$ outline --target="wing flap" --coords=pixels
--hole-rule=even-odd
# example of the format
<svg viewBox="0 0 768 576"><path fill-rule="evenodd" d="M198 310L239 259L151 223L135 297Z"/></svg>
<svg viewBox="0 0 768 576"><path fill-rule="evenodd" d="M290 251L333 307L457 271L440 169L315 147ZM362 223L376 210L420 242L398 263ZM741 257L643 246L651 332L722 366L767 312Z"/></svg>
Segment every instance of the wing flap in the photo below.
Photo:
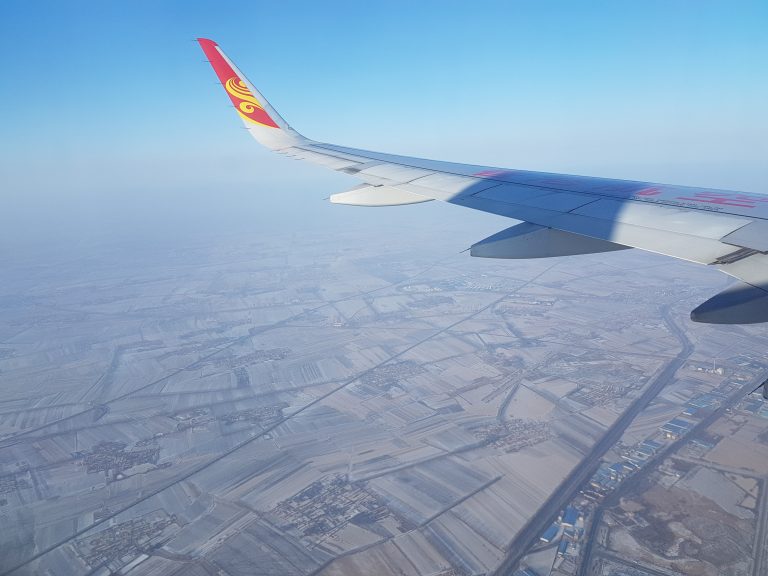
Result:
<svg viewBox="0 0 768 576"><path fill-rule="evenodd" d="M628 249L628 247L609 242L524 222L508 228L473 245L470 250L470 255L476 257L514 259L543 258L597 253Z"/></svg>
<svg viewBox="0 0 768 576"><path fill-rule="evenodd" d="M762 252L768 252L768 221L753 221L748 224L722 237L722 241L728 244L748 248Z"/></svg>
<svg viewBox="0 0 768 576"><path fill-rule="evenodd" d="M395 188L386 186L362 186L349 191L332 195L330 198L331 203L358 206L379 207L405 205L427 202L432 200L431 198L422 196Z"/></svg>

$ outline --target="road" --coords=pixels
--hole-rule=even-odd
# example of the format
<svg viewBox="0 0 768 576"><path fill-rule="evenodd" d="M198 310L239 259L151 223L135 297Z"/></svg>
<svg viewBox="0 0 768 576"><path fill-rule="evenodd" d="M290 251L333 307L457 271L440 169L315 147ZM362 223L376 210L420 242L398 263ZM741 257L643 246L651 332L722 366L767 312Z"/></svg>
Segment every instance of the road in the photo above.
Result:
<svg viewBox="0 0 768 576"><path fill-rule="evenodd" d="M665 305L661 311L663 320L681 345L681 350L654 379L639 398L619 417L581 462L567 477L512 541L508 549L507 556L499 567L493 572L493 576L509 576L516 570L520 561L537 541L539 537L556 518L558 514L578 493L582 487L593 475L605 453L618 441L637 415L647 406L674 377L676 372L685 362L694 350L694 346L683 331L671 318L669 305Z"/></svg>

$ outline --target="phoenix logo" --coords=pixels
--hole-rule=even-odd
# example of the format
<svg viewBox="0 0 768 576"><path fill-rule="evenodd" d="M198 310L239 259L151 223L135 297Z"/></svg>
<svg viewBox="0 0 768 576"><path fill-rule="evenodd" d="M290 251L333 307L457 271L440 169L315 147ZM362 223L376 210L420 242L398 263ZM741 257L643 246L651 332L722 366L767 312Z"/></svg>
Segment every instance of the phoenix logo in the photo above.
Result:
<svg viewBox="0 0 768 576"><path fill-rule="evenodd" d="M224 86L227 92L230 96L237 111L242 118L249 122L265 126L277 128L277 124L271 119L260 103L253 95L244 83L237 76L233 76L226 81Z"/></svg>

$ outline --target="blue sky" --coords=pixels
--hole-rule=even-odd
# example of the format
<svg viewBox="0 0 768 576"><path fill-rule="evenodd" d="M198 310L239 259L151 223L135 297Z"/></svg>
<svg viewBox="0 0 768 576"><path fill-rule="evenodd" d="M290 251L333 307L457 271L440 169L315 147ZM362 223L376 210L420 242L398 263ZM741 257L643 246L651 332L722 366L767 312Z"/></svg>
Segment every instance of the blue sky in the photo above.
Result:
<svg viewBox="0 0 768 576"><path fill-rule="evenodd" d="M371 149L482 164L768 192L768 74L768 4L764 1L480 1L336 2L68 1L5 0L0 6L3 71L0 82L3 129L0 141L3 210L0 214L0 249L66 237L87 242L105 232L125 235L255 226L304 226L321 222L383 218L324 205L319 199L357 184L354 180L269 154L252 141L237 120L193 38L213 37L293 125L312 138ZM435 204L394 211L393 221L446 216Z"/></svg>

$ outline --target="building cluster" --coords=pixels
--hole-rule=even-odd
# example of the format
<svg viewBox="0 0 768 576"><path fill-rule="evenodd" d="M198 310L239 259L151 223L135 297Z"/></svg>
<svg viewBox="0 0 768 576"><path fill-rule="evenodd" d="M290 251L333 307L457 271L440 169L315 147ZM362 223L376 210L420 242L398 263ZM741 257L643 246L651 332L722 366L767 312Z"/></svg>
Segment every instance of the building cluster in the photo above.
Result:
<svg viewBox="0 0 768 576"><path fill-rule="evenodd" d="M342 475L331 475L314 482L292 497L281 502L272 512L281 519L284 528L297 530L304 536L331 536L350 522L360 525L372 524L390 515L389 509L374 495L367 491L362 483L351 483Z"/></svg>
<svg viewBox="0 0 768 576"><path fill-rule="evenodd" d="M550 307L554 306L556 302L556 298L545 298L524 294L512 294L505 300L505 304L500 305L498 309L505 311L513 312L517 311L516 306L541 306ZM507 305L507 303L513 305L511 306Z"/></svg>
<svg viewBox="0 0 768 576"><path fill-rule="evenodd" d="M160 448L155 446L141 447L126 450L127 444L120 442L113 442L105 441L97 444L89 451L74 454L81 460L88 473L104 472L113 479L120 479L121 472L141 464L157 464L159 458Z"/></svg>
<svg viewBox="0 0 768 576"><path fill-rule="evenodd" d="M281 405L272 405L262 406L231 412L217 418L226 424L233 424L237 422L251 422L263 425L268 425L281 419L283 415L283 408L287 406L285 403Z"/></svg>
<svg viewBox="0 0 768 576"><path fill-rule="evenodd" d="M639 469L639 466L634 464L629 460L611 463L603 462L590 480L588 486L582 491L582 495L588 499L596 502L600 501L612 491L627 477Z"/></svg>
<svg viewBox="0 0 768 576"><path fill-rule="evenodd" d="M209 412L209 408L197 408L177 413L173 415L174 419L180 422L184 422L192 420L196 420L204 418L208 416Z"/></svg>
<svg viewBox="0 0 768 576"><path fill-rule="evenodd" d="M584 512L578 507L571 504L560 513L557 520L539 537L541 547L557 546L555 563L561 570L567 562L567 566L575 569L585 535L584 526ZM518 571L519 576L525 575L526 571ZM528 574L533 573L529 567Z"/></svg>
<svg viewBox="0 0 768 576"><path fill-rule="evenodd" d="M768 420L768 401L760 394L756 393L744 399L740 406L741 409L749 413Z"/></svg>
<svg viewBox="0 0 768 576"><path fill-rule="evenodd" d="M288 404L282 403L270 405L261 406L228 412L217 416L213 415L206 409L197 409L176 414L172 417L177 421L176 427L178 431L193 429L204 429L210 424L216 421L229 425L239 422L248 422L265 426L272 424L283 417L283 410Z"/></svg>
<svg viewBox="0 0 768 576"><path fill-rule="evenodd" d="M366 373L360 378L362 385L379 392L385 392L397 385L400 381L416 375L422 374L426 371L423 367L415 362L409 361L404 361L385 365L376 368Z"/></svg>
<svg viewBox="0 0 768 576"><path fill-rule="evenodd" d="M682 414L673 418L661 426L658 432L636 444L623 450L621 462L603 462L590 480L587 488L583 490L582 494L589 499L598 502L611 492L625 479L644 467L665 445L663 440L676 440L688 434L695 426L698 421L683 416L688 416L694 412L699 416L710 413L724 400L718 393L708 393L695 398L688 402Z"/></svg>
<svg viewBox="0 0 768 576"><path fill-rule="evenodd" d="M551 430L548 421L521 419L516 418L500 423L495 423L481 428L475 431L475 436L482 441L492 446L508 452L515 452L544 441L551 437Z"/></svg>
<svg viewBox="0 0 768 576"><path fill-rule="evenodd" d="M693 371L719 375L725 375L725 370L722 366L718 366L714 360L712 364L708 364L701 362L691 362L688 364L688 368Z"/></svg>
<svg viewBox="0 0 768 576"><path fill-rule="evenodd" d="M177 431L183 431L191 429L205 429L207 425L215 421L215 416L210 413L209 409L205 408L198 408L178 413L172 416L172 418L177 421L176 427Z"/></svg>
<svg viewBox="0 0 768 576"><path fill-rule="evenodd" d="M421 283L423 284L408 284L401 287L400 290L407 293L424 293L439 292L443 290L443 288L439 286L435 285L430 285ZM452 286L449 288L453 288L456 286Z"/></svg>
<svg viewBox="0 0 768 576"><path fill-rule="evenodd" d="M418 299L412 301L407 304L408 308L415 310L423 310L445 305L450 305L454 303L454 299L448 296L436 295L428 296Z"/></svg>
<svg viewBox="0 0 768 576"><path fill-rule="evenodd" d="M691 431L697 422L713 412L722 405L733 392L740 387L738 383L729 379L713 390L695 397L688 401L680 414L661 426L660 430L665 440L676 440L683 437Z"/></svg>
<svg viewBox="0 0 768 576"><path fill-rule="evenodd" d="M626 388L622 383L618 382L603 381L601 382L595 382L582 387L575 392L569 395L569 398L587 406L601 406L613 404L617 398L625 396Z"/></svg>
<svg viewBox="0 0 768 576"><path fill-rule="evenodd" d="M660 428L662 433L664 434L664 438L670 440L676 440L686 435L694 427L695 422L685 418L677 417L666 423Z"/></svg>
<svg viewBox="0 0 768 576"><path fill-rule="evenodd" d="M664 447L663 443L648 437L625 452L624 457L624 462L630 465L630 470L634 470L640 468L648 460L654 456Z"/></svg>
<svg viewBox="0 0 768 576"><path fill-rule="evenodd" d="M177 348L171 349L157 356L158 360L163 360L179 356L198 353L206 354L211 352L211 350L231 343L233 339L224 337L213 338L200 342L191 342ZM180 338L184 339L186 335L181 335ZM201 331L205 333L206 331Z"/></svg>
<svg viewBox="0 0 768 576"><path fill-rule="evenodd" d="M159 511L141 517L118 523L106 529L80 539L76 540L75 547L79 554L89 566L103 566L113 562L121 562L121 559L130 558L150 550L168 527L176 522L175 518Z"/></svg>
<svg viewBox="0 0 768 576"><path fill-rule="evenodd" d="M21 477L17 473L5 474L7 475L0 476L0 494L12 493L18 489L29 488L30 486L26 479Z"/></svg>
<svg viewBox="0 0 768 576"><path fill-rule="evenodd" d="M239 356L228 356L209 361L218 367L233 368L271 361L283 360L291 353L291 349L287 348L276 348L272 349L258 349L251 353Z"/></svg>
<svg viewBox="0 0 768 576"><path fill-rule="evenodd" d="M457 568L449 568L447 569L442 571L435 575L436 576L464 576L465 572Z"/></svg>
<svg viewBox="0 0 768 576"><path fill-rule="evenodd" d="M689 417L701 417L710 413L719 407L727 398L727 394L720 391L715 391L703 394L689 401L685 406L683 411L683 415Z"/></svg>
<svg viewBox="0 0 768 576"><path fill-rule="evenodd" d="M238 366L233 371L236 381L237 388L248 388L251 382L249 373L246 367L242 366Z"/></svg>
<svg viewBox="0 0 768 576"><path fill-rule="evenodd" d="M568 399L587 407L613 405L617 398L625 396L628 391L639 390L647 383L647 377L641 369L628 363L618 363L600 353L588 351L580 354L561 352L550 356L545 365L540 366L529 374L528 378L534 380L540 378L566 378L578 384L578 389L568 395Z"/></svg>

